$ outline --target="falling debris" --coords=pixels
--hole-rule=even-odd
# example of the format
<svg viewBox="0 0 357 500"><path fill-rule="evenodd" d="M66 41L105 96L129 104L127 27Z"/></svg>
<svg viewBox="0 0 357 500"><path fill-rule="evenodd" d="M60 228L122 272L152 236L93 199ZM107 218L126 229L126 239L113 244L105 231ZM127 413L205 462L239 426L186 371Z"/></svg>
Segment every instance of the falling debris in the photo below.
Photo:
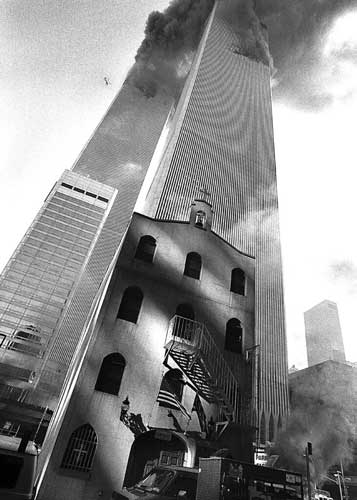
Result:
<svg viewBox="0 0 357 500"><path fill-rule="evenodd" d="M108 77L104 77L104 81L106 86L111 85L111 83Z"/></svg>

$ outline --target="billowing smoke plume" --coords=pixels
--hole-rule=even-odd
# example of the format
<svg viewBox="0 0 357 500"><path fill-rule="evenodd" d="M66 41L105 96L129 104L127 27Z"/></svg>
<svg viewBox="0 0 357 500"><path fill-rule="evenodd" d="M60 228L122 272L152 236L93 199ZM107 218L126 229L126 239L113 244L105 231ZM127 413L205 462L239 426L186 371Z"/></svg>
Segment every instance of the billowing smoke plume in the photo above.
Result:
<svg viewBox="0 0 357 500"><path fill-rule="evenodd" d="M355 64L356 49L342 54L334 54L332 59L322 57L322 50L326 35L337 17L348 9L357 8L357 0L254 0L254 10L252 4L253 0L223 0L218 3L219 9L239 37L237 51L251 58L272 66L264 25L268 28L269 45L277 72L274 90L275 97L286 99L299 107L312 108L319 108L331 102L333 96L324 83L327 74L331 75L339 69L333 66L341 55ZM144 39L138 51L135 64L128 78L149 96L154 96L158 87L166 88L171 95L178 95L189 69L207 19L214 5L214 0L173 0L169 7L163 13L157 12L151 13L148 19Z"/></svg>
<svg viewBox="0 0 357 500"><path fill-rule="evenodd" d="M312 442L313 453L311 463L312 478L319 486L323 484L330 468L337 465L339 469L341 460L346 467L352 458L352 440L356 431L356 425L354 417L356 410L355 392L356 376L353 368L345 364L329 361L290 375L291 405L291 414L289 418L287 429L280 435L272 453L279 455L279 466L306 474L306 464L304 453L307 442Z"/></svg>
<svg viewBox="0 0 357 500"><path fill-rule="evenodd" d="M145 29L145 37L136 55L136 62L129 74L128 79L144 92L149 97L155 95L158 87L163 88L172 95L177 95L182 87L192 62L193 57L203 31L205 23L214 5L214 0L174 0L166 10L162 13L155 11L150 14Z"/></svg>
<svg viewBox="0 0 357 500"><path fill-rule="evenodd" d="M238 36L239 41L237 49L238 53L269 66L273 69L273 61L269 51L267 39L266 27L259 20L254 10L252 1L247 0L225 0L218 5L219 16L224 19L231 28L235 31Z"/></svg>
<svg viewBox="0 0 357 500"><path fill-rule="evenodd" d="M173 95L178 95L189 70L196 50L203 32L206 21L214 5L214 0L173 0L169 7L162 13L156 11L151 13L148 19L145 31L145 37L136 55L136 62L129 75L128 79L144 92L148 96L154 96L158 87L164 88ZM219 14L237 33L239 40L236 50L241 54L268 65L272 63L263 29L253 9L251 0L226 0L219 3Z"/></svg>
<svg viewBox="0 0 357 500"><path fill-rule="evenodd" d="M277 71L277 84L274 90L275 97L287 99L298 107L313 108L320 108L331 102L332 96L324 84L326 74L330 74L338 68L333 66L340 55L335 54L335 59L328 58L324 60L322 53L326 35L339 15L346 11L357 7L357 0L256 0L256 11L261 21L267 25L269 34L269 44ZM356 52L353 53L354 64L356 64ZM339 54L345 57L349 54Z"/></svg>

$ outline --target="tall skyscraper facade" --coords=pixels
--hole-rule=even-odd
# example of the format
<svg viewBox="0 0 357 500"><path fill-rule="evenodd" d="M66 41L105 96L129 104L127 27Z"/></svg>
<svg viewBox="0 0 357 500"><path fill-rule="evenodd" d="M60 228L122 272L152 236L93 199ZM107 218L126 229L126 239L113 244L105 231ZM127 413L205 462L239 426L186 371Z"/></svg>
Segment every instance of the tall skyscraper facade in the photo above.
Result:
<svg viewBox="0 0 357 500"><path fill-rule="evenodd" d="M74 321L68 326L66 319L76 298L80 286L86 279L87 265L117 193L115 189L93 180L67 171L62 176L50 192L43 206L5 268L0 278L1 310L0 321L1 343L0 355L1 395L13 399L54 409L74 350L79 338L76 331L80 332L83 327L79 313L83 307L84 315L89 313L81 301ZM96 291L87 281L86 294L93 299Z"/></svg>
<svg viewBox="0 0 357 500"><path fill-rule="evenodd" d="M342 335L337 306L333 301L324 300L304 313L306 346L307 350L308 366L312 366L325 361L332 360L342 362L346 361Z"/></svg>
<svg viewBox="0 0 357 500"><path fill-rule="evenodd" d="M245 252L256 257L256 344L260 352L259 408L257 407L257 422L260 426L264 437L268 437L268 426L272 429L282 422L288 408L287 391L286 348L281 255L278 216L278 206L272 118L270 75L269 67L241 54L241 40L226 14L225 7L233 2L217 2L215 14L210 20L188 79L176 113L176 121L157 173L147 197L145 212L153 217L166 220L178 220L187 218L190 201L198 192L200 186L205 186L209 192L215 213L212 229L226 241Z"/></svg>

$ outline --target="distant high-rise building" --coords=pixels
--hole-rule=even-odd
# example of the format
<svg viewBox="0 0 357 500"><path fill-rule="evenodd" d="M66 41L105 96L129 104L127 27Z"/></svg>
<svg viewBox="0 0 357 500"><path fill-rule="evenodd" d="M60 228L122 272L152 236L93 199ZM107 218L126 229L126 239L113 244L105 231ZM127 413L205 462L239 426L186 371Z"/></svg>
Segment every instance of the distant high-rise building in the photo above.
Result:
<svg viewBox="0 0 357 500"><path fill-rule="evenodd" d="M306 345L307 349L308 367L328 360L333 360L342 362L346 361L342 335L337 306L333 301L324 300L304 313Z"/></svg>

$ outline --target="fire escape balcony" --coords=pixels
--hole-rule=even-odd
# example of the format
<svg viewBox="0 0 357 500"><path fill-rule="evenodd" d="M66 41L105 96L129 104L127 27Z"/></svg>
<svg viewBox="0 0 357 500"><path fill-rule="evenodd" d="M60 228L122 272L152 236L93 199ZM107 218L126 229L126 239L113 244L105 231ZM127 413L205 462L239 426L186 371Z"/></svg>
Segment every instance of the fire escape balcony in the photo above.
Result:
<svg viewBox="0 0 357 500"><path fill-rule="evenodd" d="M208 402L217 404L228 419L237 423L242 423L247 420L247 415L241 415L247 412L241 406L247 406L243 401L246 395L243 387L247 388L247 368L242 369L242 380L238 380L238 375L234 374L208 330L204 324L175 315L170 321L165 343L166 351L195 385L200 395Z"/></svg>

